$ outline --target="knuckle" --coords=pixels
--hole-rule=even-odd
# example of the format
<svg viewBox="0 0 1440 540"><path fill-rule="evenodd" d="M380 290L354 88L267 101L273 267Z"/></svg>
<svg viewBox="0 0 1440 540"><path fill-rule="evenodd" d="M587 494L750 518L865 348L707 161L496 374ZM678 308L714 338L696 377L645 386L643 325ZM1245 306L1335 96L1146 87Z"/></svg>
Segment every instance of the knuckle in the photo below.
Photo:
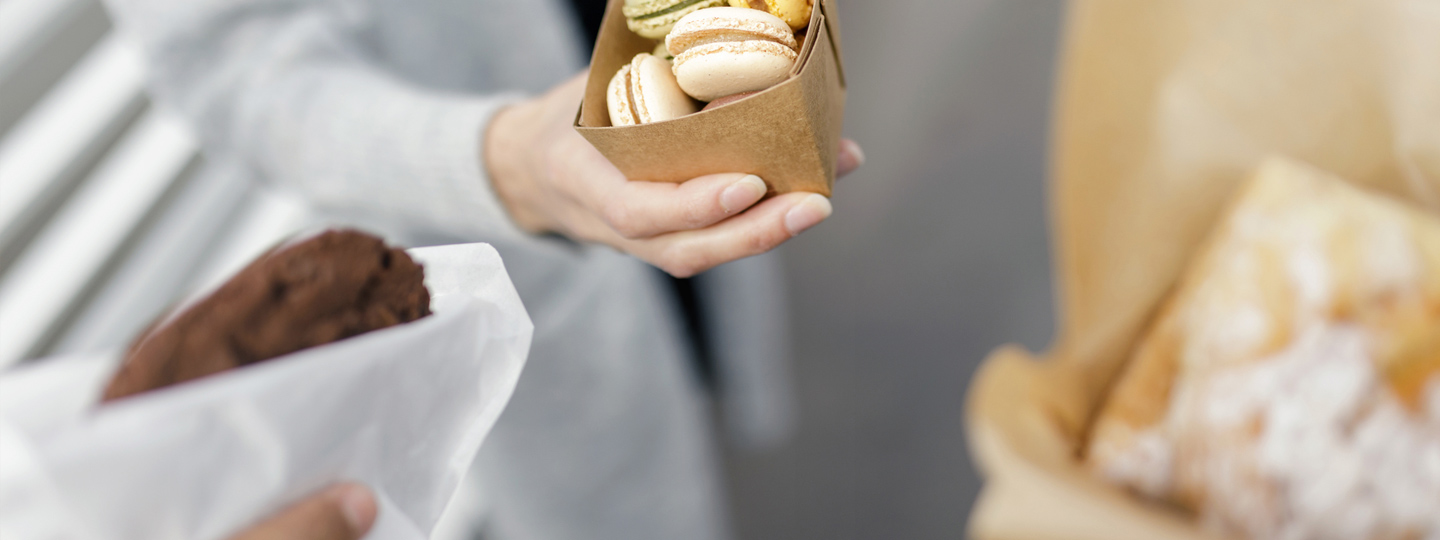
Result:
<svg viewBox="0 0 1440 540"><path fill-rule="evenodd" d="M692 277L700 272L704 268L696 263L695 257L677 246L672 246L661 253L655 262L656 267L677 278L685 278Z"/></svg>
<svg viewBox="0 0 1440 540"><path fill-rule="evenodd" d="M703 199L693 200L684 206L682 216L683 224L689 229L700 228L710 224L713 221L712 214L717 213L723 214L723 210L719 207L718 198L712 198L717 200L712 202L708 199Z"/></svg>
<svg viewBox="0 0 1440 540"><path fill-rule="evenodd" d="M698 273L697 270L687 265L682 265L678 266L661 268L667 273L676 278L684 279L692 277Z"/></svg>
<svg viewBox="0 0 1440 540"><path fill-rule="evenodd" d="M636 220L630 207L621 200L617 200L604 205L601 212L601 216L604 222L622 236L628 238L637 238L641 233L637 225Z"/></svg>
<svg viewBox="0 0 1440 540"><path fill-rule="evenodd" d="M747 256L759 255L770 251L783 242L784 238L780 238L778 234L769 230L758 230L746 235L744 240L743 249Z"/></svg>

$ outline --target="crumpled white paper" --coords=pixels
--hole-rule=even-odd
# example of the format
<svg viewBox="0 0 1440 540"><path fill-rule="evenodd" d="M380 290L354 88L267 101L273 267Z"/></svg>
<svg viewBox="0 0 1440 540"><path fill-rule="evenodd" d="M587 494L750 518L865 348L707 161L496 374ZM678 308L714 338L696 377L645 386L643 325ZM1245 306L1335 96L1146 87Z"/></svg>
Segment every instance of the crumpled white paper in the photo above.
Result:
<svg viewBox="0 0 1440 540"><path fill-rule="evenodd" d="M115 366L116 356L51 359L0 375L0 539L68 539L220 540L303 496L341 479L366 483L380 499L380 514L369 539L419 540L426 538L513 392L527 356L533 327L494 249L484 243L412 250L410 254L424 264L434 316L96 408L98 397Z"/></svg>

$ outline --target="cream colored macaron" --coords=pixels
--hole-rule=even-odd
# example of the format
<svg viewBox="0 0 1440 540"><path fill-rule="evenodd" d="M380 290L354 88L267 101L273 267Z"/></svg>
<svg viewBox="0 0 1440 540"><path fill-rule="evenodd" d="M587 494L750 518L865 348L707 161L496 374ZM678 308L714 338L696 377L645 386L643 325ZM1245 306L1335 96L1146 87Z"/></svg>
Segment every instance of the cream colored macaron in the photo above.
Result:
<svg viewBox="0 0 1440 540"><path fill-rule="evenodd" d="M667 48L674 57L674 72L681 88L692 97L707 102L721 97L765 89L786 80L797 58L798 44L791 29L783 20L767 12L747 8L719 7L694 12L678 21L666 39Z"/></svg>
<svg viewBox="0 0 1440 540"><path fill-rule="evenodd" d="M813 8L813 0L728 0L730 6L735 7L755 9L765 11L777 16L783 20L794 30L799 30L808 26Z"/></svg>
<svg viewBox="0 0 1440 540"><path fill-rule="evenodd" d="M672 71L670 62L648 53L642 53L633 58L631 63L623 66L611 80L607 93L607 105L613 126L629 126L675 119L698 111L696 104L678 85Z"/></svg>

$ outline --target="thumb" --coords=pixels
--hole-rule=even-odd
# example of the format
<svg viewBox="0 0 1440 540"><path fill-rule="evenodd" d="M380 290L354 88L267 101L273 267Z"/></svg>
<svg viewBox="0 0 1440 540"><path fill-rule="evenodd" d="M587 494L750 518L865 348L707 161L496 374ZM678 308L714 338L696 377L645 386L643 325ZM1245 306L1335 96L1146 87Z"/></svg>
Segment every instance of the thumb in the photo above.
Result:
<svg viewBox="0 0 1440 540"><path fill-rule="evenodd" d="M367 488L358 484L340 484L329 488L300 501L233 537L229 540L358 540L366 534L373 524L377 513L377 506L373 496Z"/></svg>

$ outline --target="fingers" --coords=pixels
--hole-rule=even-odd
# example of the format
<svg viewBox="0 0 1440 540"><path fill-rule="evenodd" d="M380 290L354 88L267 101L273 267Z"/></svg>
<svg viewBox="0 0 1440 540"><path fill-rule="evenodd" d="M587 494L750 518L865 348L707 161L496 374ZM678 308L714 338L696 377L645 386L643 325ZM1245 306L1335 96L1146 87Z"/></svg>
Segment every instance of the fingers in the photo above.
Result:
<svg viewBox="0 0 1440 540"><path fill-rule="evenodd" d="M623 237L631 239L649 238L657 235L706 227L738 213L760 201L766 192L766 186L759 177L736 174L720 174L697 178L680 184L626 181L616 172L612 182L595 182L591 185L598 190L608 191L608 197L601 197L605 202L596 210L608 225ZM864 165L865 157L862 148L852 139L842 139L837 156L837 176L846 176Z"/></svg>
<svg viewBox="0 0 1440 540"><path fill-rule="evenodd" d="M676 277L689 277L724 263L768 252L786 241L825 220L833 211L830 201L821 195L810 193L789 193L772 198L733 218L704 229L674 233L642 241L628 241L620 246Z"/></svg>
<svg viewBox="0 0 1440 540"><path fill-rule="evenodd" d="M865 156L859 144L850 139L842 139L837 157L837 176L843 177L853 172L865 164Z"/></svg>
<svg viewBox="0 0 1440 540"><path fill-rule="evenodd" d="M356 484L340 484L322 491L285 509L261 523L231 538L231 540L358 540L366 534L373 524L378 510L372 494L363 486Z"/></svg>
<svg viewBox="0 0 1440 540"><path fill-rule="evenodd" d="M759 202L767 191L765 183L757 176L732 173L699 177L680 184L653 182L623 182L617 185L598 211L609 226L626 239L647 238L666 233L704 228L737 214Z"/></svg>

